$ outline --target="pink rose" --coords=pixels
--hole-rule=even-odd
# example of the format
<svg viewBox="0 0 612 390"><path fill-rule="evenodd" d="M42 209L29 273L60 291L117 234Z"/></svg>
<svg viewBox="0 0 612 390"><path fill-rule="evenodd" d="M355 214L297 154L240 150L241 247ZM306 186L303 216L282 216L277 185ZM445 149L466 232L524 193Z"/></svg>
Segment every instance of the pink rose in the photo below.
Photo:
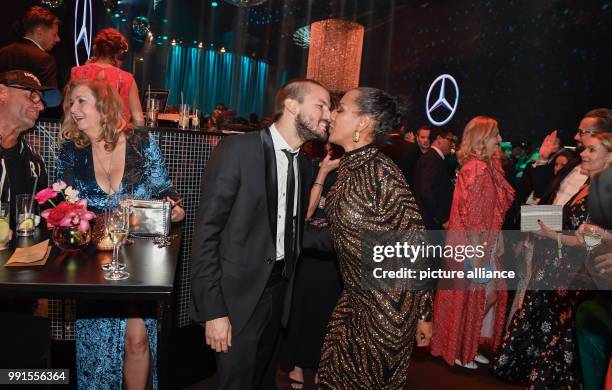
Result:
<svg viewBox="0 0 612 390"><path fill-rule="evenodd" d="M48 201L55 198L57 196L57 192L52 189L54 188L47 188L43 190L42 190L36 194L35 199L36 200L38 204L42 205L46 203Z"/></svg>
<svg viewBox="0 0 612 390"><path fill-rule="evenodd" d="M55 183L53 183L52 188L55 192L59 192L63 190L67 187L67 184L65 182L61 181Z"/></svg>

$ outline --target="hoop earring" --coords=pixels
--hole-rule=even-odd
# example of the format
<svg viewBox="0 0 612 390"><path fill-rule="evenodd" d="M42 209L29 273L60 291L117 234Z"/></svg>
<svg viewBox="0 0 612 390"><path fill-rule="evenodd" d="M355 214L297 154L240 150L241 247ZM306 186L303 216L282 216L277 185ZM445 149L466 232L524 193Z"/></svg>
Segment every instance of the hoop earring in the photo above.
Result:
<svg viewBox="0 0 612 390"><path fill-rule="evenodd" d="M352 139L354 143L355 143L359 142L360 138L360 134L358 130L355 130L353 133Z"/></svg>

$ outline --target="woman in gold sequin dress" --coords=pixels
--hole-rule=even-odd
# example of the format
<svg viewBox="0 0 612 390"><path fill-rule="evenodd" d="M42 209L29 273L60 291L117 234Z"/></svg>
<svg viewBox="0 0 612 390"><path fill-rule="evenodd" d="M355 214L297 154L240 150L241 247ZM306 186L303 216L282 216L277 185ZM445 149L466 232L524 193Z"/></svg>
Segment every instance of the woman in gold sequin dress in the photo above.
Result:
<svg viewBox="0 0 612 390"><path fill-rule="evenodd" d="M337 181L328 194L325 211L329 223L333 245L337 255L344 288L329 322L318 372L319 386L323 389L403 389L406 383L406 373L415 338L419 346L428 345L431 335L432 294L430 290L368 289L362 287L362 231L384 232L403 230L416 232L415 237L424 234L424 226L412 193L398 167L374 146L374 142L390 131L399 128L400 114L397 101L383 91L370 88L359 88L347 92L342 99L339 108L333 113L329 141L346 149L338 170ZM409 244L421 244L415 240Z"/></svg>

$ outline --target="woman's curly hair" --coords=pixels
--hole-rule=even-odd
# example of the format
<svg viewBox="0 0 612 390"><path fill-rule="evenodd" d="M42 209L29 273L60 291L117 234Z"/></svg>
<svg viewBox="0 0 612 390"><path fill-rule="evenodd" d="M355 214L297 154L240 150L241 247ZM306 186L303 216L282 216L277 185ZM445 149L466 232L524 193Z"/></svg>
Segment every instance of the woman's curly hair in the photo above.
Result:
<svg viewBox="0 0 612 390"><path fill-rule="evenodd" d="M85 86L91 91L95 99L95 103L96 109L100 115L100 125L101 131L99 137L94 141L103 141L105 150L110 151L114 150L120 135L121 131L128 132L131 130L123 117L122 110L122 102L116 90L104 81L96 79L72 79L66 86L64 90L64 98L63 105L64 115L60 137L63 140L73 141L77 148L84 148L91 144L91 139L83 131L79 130L70 112L71 102L71 94L73 90L80 86Z"/></svg>
<svg viewBox="0 0 612 390"><path fill-rule="evenodd" d="M391 132L400 128L406 117L407 107L400 102L398 98L394 97L382 90L374 88L365 87L361 87L356 89L359 93L356 99L356 103L360 114L369 116L373 121L373 134L374 142L378 143L386 137Z"/></svg>
<svg viewBox="0 0 612 390"><path fill-rule="evenodd" d="M94 57L89 61L94 62L98 59L103 58L108 58L115 66L118 57L127 52L128 48L128 43L124 36L117 30L113 28L106 28L99 31L99 32L95 37L93 43L93 53Z"/></svg>
<svg viewBox="0 0 612 390"><path fill-rule="evenodd" d="M486 140L490 137L499 135L498 121L493 118L485 116L476 116L467 123L463 132L460 146L456 153L458 162L463 165L470 157L474 157L482 161L488 161L489 159L486 150Z"/></svg>

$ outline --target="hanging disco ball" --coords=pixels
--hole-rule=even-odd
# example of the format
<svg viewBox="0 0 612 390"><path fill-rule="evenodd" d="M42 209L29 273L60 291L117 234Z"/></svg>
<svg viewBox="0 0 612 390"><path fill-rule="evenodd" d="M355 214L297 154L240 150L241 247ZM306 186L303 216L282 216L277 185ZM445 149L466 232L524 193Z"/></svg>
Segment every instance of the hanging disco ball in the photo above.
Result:
<svg viewBox="0 0 612 390"><path fill-rule="evenodd" d="M295 45L302 48L308 48L310 45L310 35L311 31L310 29L310 25L306 25L296 30L293 34L292 38Z"/></svg>
<svg viewBox="0 0 612 390"><path fill-rule="evenodd" d="M142 16L138 16L133 19L132 23L132 27L133 35L134 39L140 42L143 42L150 32L150 22L146 17Z"/></svg>
<svg viewBox="0 0 612 390"><path fill-rule="evenodd" d="M42 0L41 3L43 5L47 6L51 8L56 8L61 6L62 4L63 6L63 0Z"/></svg>
<svg viewBox="0 0 612 390"><path fill-rule="evenodd" d="M250 7L259 5L265 2L267 0L225 0L226 2L239 7Z"/></svg>

